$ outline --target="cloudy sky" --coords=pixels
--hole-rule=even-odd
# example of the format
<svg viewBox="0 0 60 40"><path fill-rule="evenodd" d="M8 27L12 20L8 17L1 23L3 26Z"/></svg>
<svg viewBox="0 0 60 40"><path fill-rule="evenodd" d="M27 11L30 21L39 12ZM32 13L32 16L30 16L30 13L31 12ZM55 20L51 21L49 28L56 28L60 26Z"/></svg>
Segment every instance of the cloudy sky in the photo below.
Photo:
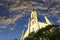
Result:
<svg viewBox="0 0 60 40"><path fill-rule="evenodd" d="M49 20L50 20L52 24L60 24L60 0L0 0L0 40L13 40L14 38L18 38L18 40L20 39L22 32L22 31L27 29L28 19L29 21L31 10L34 8L38 13L39 18L43 21L45 20L42 20L43 16L47 16Z"/></svg>

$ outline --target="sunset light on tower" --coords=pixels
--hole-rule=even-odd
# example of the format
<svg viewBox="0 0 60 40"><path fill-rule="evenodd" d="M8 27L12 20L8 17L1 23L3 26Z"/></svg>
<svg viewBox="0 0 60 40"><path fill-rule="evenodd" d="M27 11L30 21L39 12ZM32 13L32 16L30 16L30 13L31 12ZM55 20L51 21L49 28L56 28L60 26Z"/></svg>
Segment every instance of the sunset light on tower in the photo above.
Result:
<svg viewBox="0 0 60 40"><path fill-rule="evenodd" d="M34 31L34 32L37 32L37 30L42 29L42 28L45 28L47 25L55 25L55 24L60 24L60 0L0 0L0 40L15 40L16 38L17 40L24 40L24 38L26 38L30 33ZM52 29L54 29L54 27ZM60 27L58 27L59 29ZM58 30L60 30L58 29ZM51 31L51 30L50 30ZM56 33L57 33L57 32ZM47 34L47 33L46 33ZM40 38L41 39L41 38ZM54 39L54 38L53 39Z"/></svg>

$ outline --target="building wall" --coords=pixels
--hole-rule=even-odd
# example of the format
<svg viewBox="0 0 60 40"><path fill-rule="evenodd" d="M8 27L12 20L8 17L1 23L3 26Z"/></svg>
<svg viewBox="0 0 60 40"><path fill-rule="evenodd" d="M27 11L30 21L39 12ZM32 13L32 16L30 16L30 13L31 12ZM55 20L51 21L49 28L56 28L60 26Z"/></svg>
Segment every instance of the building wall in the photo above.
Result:
<svg viewBox="0 0 60 40"><path fill-rule="evenodd" d="M25 33L23 37L22 35L23 39L24 40L24 38L26 38L29 34L30 33L34 31L36 32L38 29L39 31L39 29L51 24L47 17L45 16L46 23L40 22L38 20L37 16L37 12L33 10L31 13L31 17L28 24L28 28Z"/></svg>
<svg viewBox="0 0 60 40"><path fill-rule="evenodd" d="M36 23L33 25L28 28L23 37L23 39L27 37L29 34L29 29L30 27L30 33L34 31L35 31L35 32L41 28L45 27L46 26L50 24L39 22L37 23Z"/></svg>
<svg viewBox="0 0 60 40"><path fill-rule="evenodd" d="M42 28L48 26L46 25L51 25L46 23L40 22L39 23L39 27Z"/></svg>

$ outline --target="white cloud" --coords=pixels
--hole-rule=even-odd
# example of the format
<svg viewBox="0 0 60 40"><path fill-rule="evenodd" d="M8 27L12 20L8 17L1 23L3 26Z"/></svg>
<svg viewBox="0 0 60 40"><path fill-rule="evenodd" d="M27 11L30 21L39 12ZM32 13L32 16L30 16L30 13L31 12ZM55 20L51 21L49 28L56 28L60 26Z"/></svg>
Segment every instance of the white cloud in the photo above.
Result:
<svg viewBox="0 0 60 40"><path fill-rule="evenodd" d="M57 22L60 23L60 18L58 18Z"/></svg>
<svg viewBox="0 0 60 40"><path fill-rule="evenodd" d="M0 27L2 29L6 28L8 27L3 25L1 26Z"/></svg>
<svg viewBox="0 0 60 40"><path fill-rule="evenodd" d="M58 20L56 21L60 23L60 20Z"/></svg>
<svg viewBox="0 0 60 40"><path fill-rule="evenodd" d="M15 15L15 17L14 18L10 18L4 19L4 17L1 21L0 19L0 24L2 24L7 25L13 23L11 24L15 23L16 20L24 16L22 15L24 14L18 14L20 15ZM2 18L2 17L1 16L1 18Z"/></svg>
<svg viewBox="0 0 60 40"><path fill-rule="evenodd" d="M60 13L60 12L59 8L58 10L57 7L53 7L52 9L51 7L49 13L53 14L57 14Z"/></svg>
<svg viewBox="0 0 60 40"><path fill-rule="evenodd" d="M60 21L60 18L58 18L59 19Z"/></svg>
<svg viewBox="0 0 60 40"><path fill-rule="evenodd" d="M11 2L19 2L21 0L6 0L4 1Z"/></svg>
<svg viewBox="0 0 60 40"><path fill-rule="evenodd" d="M37 2L33 1L29 1L31 2L29 3L26 1L22 0L24 2L22 3L19 4L19 3L21 0L7 0L7 2L15 2L15 4L11 5L10 6L9 11L13 11L20 10L18 11L24 10L22 13L22 14L17 15L13 18L9 18L5 19L4 20L5 16L1 18L3 18L1 21L0 19L0 23L7 24L13 23L18 19L24 16L22 15L27 13L24 12L31 12L32 8L44 10L48 10L48 6L46 6L46 5L41 3L41 4ZM54 15L57 15L57 13L60 13L60 10L57 9L57 7L60 7L60 5L57 6L56 4L56 7L50 8L49 14L50 13ZM45 14L41 13L43 14L38 14L41 15L46 15L48 14L43 13ZM58 0L51 0L52 2L55 1L60 1ZM32 6L34 3L35 6L34 7ZM46 0L44 0L42 1L46 2ZM5 4L0 4L0 5L4 5ZM50 15L47 16L51 17L50 16ZM48 1L50 0L47 0ZM17 7L17 5L18 5L18 6ZM27 8L28 8L28 9L27 10ZM29 8L30 8L30 9L29 10Z"/></svg>
<svg viewBox="0 0 60 40"><path fill-rule="evenodd" d="M38 9L47 10L49 8L47 7L39 6L35 6L36 10L38 7Z"/></svg>
<svg viewBox="0 0 60 40"><path fill-rule="evenodd" d="M37 2L31 1L31 4L40 4Z"/></svg>
<svg viewBox="0 0 60 40"><path fill-rule="evenodd" d="M5 3L0 3L0 6L3 6L4 4Z"/></svg>
<svg viewBox="0 0 60 40"><path fill-rule="evenodd" d="M60 11L51 11L49 12L55 14L60 13Z"/></svg>
<svg viewBox="0 0 60 40"><path fill-rule="evenodd" d="M45 2L48 0L41 0Z"/></svg>
<svg viewBox="0 0 60 40"><path fill-rule="evenodd" d="M10 11L22 10L30 7L34 7L31 5L35 4L33 5L38 5L39 3L38 2L30 1L30 3L29 3L26 1L25 1L22 3L18 6L17 7L18 4L14 6L13 5L9 8L9 12Z"/></svg>
<svg viewBox="0 0 60 40"><path fill-rule="evenodd" d="M28 25L24 25L24 27L28 27Z"/></svg>
<svg viewBox="0 0 60 40"><path fill-rule="evenodd" d="M60 2L60 0L51 0L51 2Z"/></svg>
<svg viewBox="0 0 60 40"><path fill-rule="evenodd" d="M22 5L18 7L13 7L9 8L9 11L12 11L21 10L25 8L27 8L27 6L24 6Z"/></svg>
<svg viewBox="0 0 60 40"><path fill-rule="evenodd" d="M11 31L15 30L14 29L14 27L10 28Z"/></svg>
<svg viewBox="0 0 60 40"><path fill-rule="evenodd" d="M24 4L26 5L21 5L17 7L10 7L9 10L10 11L22 10L24 9L25 10L27 8L31 8L32 10L32 8L38 9L47 10L49 8L45 6L44 8L43 5L35 6L33 7L32 4Z"/></svg>

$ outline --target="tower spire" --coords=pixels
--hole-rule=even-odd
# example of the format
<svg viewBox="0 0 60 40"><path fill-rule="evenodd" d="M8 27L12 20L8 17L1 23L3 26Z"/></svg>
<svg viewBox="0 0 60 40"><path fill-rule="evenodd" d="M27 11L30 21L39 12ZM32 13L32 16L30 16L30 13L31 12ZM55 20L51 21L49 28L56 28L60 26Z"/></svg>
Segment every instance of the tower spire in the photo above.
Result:
<svg viewBox="0 0 60 40"><path fill-rule="evenodd" d="M51 24L51 23L45 15L45 19L47 24Z"/></svg>
<svg viewBox="0 0 60 40"><path fill-rule="evenodd" d="M37 13L35 9L33 7L31 14L31 19L30 17L31 23L32 26L34 24L37 23L38 19L37 18Z"/></svg>
<svg viewBox="0 0 60 40"><path fill-rule="evenodd" d="M33 11L35 11L34 7L32 10Z"/></svg>
<svg viewBox="0 0 60 40"><path fill-rule="evenodd" d="M24 29L21 36L21 40L23 40L24 33Z"/></svg>

